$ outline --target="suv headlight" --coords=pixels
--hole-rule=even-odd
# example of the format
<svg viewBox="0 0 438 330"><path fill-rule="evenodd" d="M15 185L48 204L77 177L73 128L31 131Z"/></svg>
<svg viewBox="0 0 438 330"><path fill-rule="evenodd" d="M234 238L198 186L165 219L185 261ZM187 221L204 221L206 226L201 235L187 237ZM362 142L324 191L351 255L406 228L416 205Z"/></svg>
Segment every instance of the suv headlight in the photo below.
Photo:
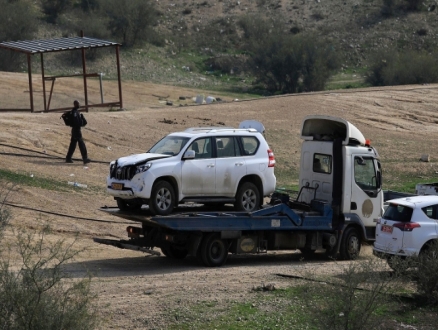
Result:
<svg viewBox="0 0 438 330"><path fill-rule="evenodd" d="M137 166L136 170L136 174L144 172L148 170L152 165L152 163L147 163L145 164L144 164Z"/></svg>

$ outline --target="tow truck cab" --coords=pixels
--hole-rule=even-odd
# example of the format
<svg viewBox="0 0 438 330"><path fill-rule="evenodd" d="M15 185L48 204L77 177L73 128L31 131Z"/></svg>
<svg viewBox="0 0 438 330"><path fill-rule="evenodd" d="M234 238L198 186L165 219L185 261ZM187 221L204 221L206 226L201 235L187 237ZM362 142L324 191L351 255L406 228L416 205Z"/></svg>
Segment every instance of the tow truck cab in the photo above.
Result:
<svg viewBox="0 0 438 330"><path fill-rule="evenodd" d="M346 233L347 228L353 228L362 240L374 240L376 223L383 211L383 198L381 168L378 152L370 145L370 143L356 127L342 118L315 115L306 117L302 124L301 137L304 140L302 144L299 181L300 189L300 201L307 203L314 199L326 201L332 205L334 215L333 224Z"/></svg>

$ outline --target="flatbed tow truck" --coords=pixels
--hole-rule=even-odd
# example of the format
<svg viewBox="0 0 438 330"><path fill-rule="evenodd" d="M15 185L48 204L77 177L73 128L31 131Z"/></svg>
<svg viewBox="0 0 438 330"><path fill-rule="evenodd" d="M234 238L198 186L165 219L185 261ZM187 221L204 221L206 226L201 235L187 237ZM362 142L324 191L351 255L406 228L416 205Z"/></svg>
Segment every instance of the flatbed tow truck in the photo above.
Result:
<svg viewBox="0 0 438 330"><path fill-rule="evenodd" d="M106 212L142 224L127 227L128 240L115 240L95 238L95 242L157 255L160 253L153 248L160 248L163 254L170 258L181 259L189 255L196 256L205 266L212 267L224 265L229 253L238 254L266 253L270 250L300 250L305 254L310 254L323 248L329 258L355 259L359 255L362 242L374 240L376 223L383 210L383 197L381 171L378 153L363 136L357 128L344 119L326 116L308 116L303 121L301 135L303 141L300 164L300 188L297 197L292 200L287 191L278 191L273 194L270 203L253 212L189 212L164 216L148 217L146 211L135 213L120 210L116 208L101 208Z"/></svg>

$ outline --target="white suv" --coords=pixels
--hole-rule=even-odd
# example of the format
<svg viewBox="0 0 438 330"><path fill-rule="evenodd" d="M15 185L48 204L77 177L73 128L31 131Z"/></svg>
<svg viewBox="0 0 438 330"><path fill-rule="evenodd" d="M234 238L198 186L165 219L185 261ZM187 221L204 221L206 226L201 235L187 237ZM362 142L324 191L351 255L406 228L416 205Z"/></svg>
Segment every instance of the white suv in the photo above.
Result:
<svg viewBox="0 0 438 330"><path fill-rule="evenodd" d="M258 209L261 205L264 197L275 191L276 179L274 173L275 157L262 134L264 126L254 121L241 122L240 129L211 127L207 128L190 128L182 132L169 134L154 145L148 152L120 158L110 163L110 172L107 178L107 192L116 199L118 207L122 210L141 208L143 204L148 205L152 215L168 215L179 203L190 202L218 204L233 203L236 210L250 212Z"/></svg>
<svg viewBox="0 0 438 330"><path fill-rule="evenodd" d="M438 226L438 196L414 196L412 197L395 199L388 201L388 206L382 218L377 222L376 235L373 252L376 256L387 259L390 267L394 268L393 261L396 260L395 256L402 258L420 256L418 255L427 250L438 237L437 224Z"/></svg>

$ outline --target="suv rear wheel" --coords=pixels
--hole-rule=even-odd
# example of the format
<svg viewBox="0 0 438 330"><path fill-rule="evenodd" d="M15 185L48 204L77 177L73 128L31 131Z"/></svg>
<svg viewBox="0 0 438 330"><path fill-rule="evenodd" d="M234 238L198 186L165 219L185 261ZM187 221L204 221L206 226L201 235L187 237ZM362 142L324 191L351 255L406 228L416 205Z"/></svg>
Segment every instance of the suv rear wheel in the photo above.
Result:
<svg viewBox="0 0 438 330"><path fill-rule="evenodd" d="M238 211L251 212L259 209L260 203L260 194L257 188L254 184L249 182L245 182L240 186L236 195L236 200L234 205L236 210Z"/></svg>
<svg viewBox="0 0 438 330"><path fill-rule="evenodd" d="M159 181L154 184L149 204L150 210L152 214L157 215L166 215L170 214L175 206L175 195L174 190L172 186L169 182L165 181Z"/></svg>

